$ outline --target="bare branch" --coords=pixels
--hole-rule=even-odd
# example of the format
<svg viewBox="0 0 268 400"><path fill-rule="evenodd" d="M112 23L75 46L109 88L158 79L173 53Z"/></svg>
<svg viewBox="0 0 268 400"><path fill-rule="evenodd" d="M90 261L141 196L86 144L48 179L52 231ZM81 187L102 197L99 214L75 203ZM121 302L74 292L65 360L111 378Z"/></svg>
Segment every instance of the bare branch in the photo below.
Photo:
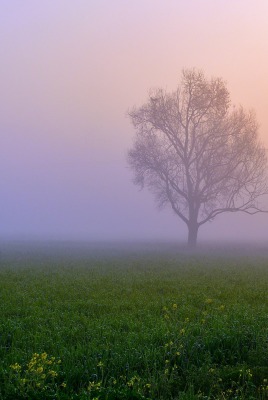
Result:
<svg viewBox="0 0 268 400"><path fill-rule="evenodd" d="M219 78L206 79L202 71L192 70L183 70L181 83L174 92L168 93L161 89L151 91L148 102L139 108L135 108L128 114L136 131L133 147L128 153L128 161L135 174L134 182L142 187L147 186L153 193L160 207L169 204L175 213L187 224L190 236L192 231L197 233L198 227L211 220L223 212L242 212L252 215L263 211L258 204L258 198L268 193L267 174L267 159L265 150L258 138L258 126L254 112L245 112L243 107L230 109L229 93L224 82Z"/></svg>

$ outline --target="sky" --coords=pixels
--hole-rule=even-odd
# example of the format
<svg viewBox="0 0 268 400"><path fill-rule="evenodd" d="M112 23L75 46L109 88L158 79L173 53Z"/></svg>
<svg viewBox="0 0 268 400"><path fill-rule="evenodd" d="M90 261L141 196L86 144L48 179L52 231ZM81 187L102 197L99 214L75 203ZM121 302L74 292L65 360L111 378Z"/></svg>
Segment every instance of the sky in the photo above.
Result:
<svg viewBox="0 0 268 400"><path fill-rule="evenodd" d="M6 238L85 240L186 240L186 226L168 209L159 212L151 194L147 190L141 191L132 183L132 174L127 165L126 155L133 142L134 131L126 115L128 110L145 102L150 88L160 87L172 91L179 84L182 68L201 68L207 76L222 77L226 82L233 103L255 110L260 127L259 132L262 140L268 148L268 4L267 0L137 0L133 1L117 0L53 0L40 1L2 0L0 7L0 50L1 54L0 73L0 236ZM218 240L245 240L258 241L268 236L268 215L245 216L225 214L200 229L200 238Z"/></svg>

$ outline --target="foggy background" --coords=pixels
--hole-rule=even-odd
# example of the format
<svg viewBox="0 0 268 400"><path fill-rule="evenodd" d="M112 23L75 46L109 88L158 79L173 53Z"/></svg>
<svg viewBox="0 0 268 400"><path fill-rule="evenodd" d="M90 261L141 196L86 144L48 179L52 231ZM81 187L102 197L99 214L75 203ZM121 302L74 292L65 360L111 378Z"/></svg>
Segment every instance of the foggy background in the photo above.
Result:
<svg viewBox="0 0 268 400"><path fill-rule="evenodd" d="M16 1L2 0L0 7L0 85L0 237L12 239L117 240L187 240L186 225L168 209L159 212L150 193L140 190L131 183L132 175L126 164L126 153L131 146L134 131L126 115L127 110L146 101L149 89L157 87L173 90L179 82L182 68L202 68L206 76L219 76L226 80L233 104L255 109L260 127L260 136L268 148L268 45L268 2L264 0L238 0L231 2L224 0L137 0L130 2L123 0L78 0ZM268 215L245 216L224 214L199 229L199 240L261 241L268 237Z"/></svg>

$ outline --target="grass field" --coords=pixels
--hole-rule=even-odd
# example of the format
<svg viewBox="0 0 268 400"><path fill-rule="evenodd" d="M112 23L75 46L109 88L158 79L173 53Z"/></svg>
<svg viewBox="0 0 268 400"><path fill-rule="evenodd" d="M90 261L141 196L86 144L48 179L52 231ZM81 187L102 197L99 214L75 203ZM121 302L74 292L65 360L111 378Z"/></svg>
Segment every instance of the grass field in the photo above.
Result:
<svg viewBox="0 0 268 400"><path fill-rule="evenodd" d="M0 399L22 399L179 399L268 399L268 256L233 255L226 258L224 251L218 254L207 255L203 252L193 255L164 248L156 247L147 252L144 247L137 251L130 248L120 252L111 248L83 251L78 247L71 250L67 246L60 252L45 247L27 251L3 249L0 272L0 351L1 355L0 374Z"/></svg>

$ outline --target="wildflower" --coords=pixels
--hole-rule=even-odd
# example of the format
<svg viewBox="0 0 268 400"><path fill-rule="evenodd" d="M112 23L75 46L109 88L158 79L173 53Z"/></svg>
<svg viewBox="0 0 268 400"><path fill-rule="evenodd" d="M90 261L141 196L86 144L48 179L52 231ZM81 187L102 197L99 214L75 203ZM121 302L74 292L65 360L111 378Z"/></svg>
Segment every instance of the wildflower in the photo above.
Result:
<svg viewBox="0 0 268 400"><path fill-rule="evenodd" d="M177 305L175 302L172 307L173 307L173 310L176 310L178 306Z"/></svg>
<svg viewBox="0 0 268 400"><path fill-rule="evenodd" d="M184 328L180 330L180 334L183 335L185 334L185 329Z"/></svg>
<svg viewBox="0 0 268 400"><path fill-rule="evenodd" d="M28 364L28 370L32 370L34 367L36 363L36 361L31 360Z"/></svg>
<svg viewBox="0 0 268 400"><path fill-rule="evenodd" d="M14 376L14 385L16 385L16 389L21 391L22 393L26 393L30 387L35 388L38 390L46 390L49 386L52 390L52 387L56 388L57 384L53 381L48 381L47 385L45 385L46 379L58 377L58 373L53 369L52 365L56 366L58 364L55 357L48 358L48 354L44 352L42 353L34 353L24 368L17 363L10 366L14 371L19 372L20 375ZM66 383L61 386L65 387ZM50 370L48 365L51 365Z"/></svg>
<svg viewBox="0 0 268 400"><path fill-rule="evenodd" d="M151 384L148 383L144 386L148 389L151 387Z"/></svg>
<svg viewBox="0 0 268 400"><path fill-rule="evenodd" d="M10 365L10 369L11 367L14 371L19 372L21 371L21 367L20 364L16 363L12 365Z"/></svg>
<svg viewBox="0 0 268 400"><path fill-rule="evenodd" d="M139 382L140 381L140 377L139 377L135 375L127 382L127 385L132 388L134 386L135 382Z"/></svg>
<svg viewBox="0 0 268 400"><path fill-rule="evenodd" d="M104 365L103 362L100 361L97 365L97 367L103 368Z"/></svg>
<svg viewBox="0 0 268 400"><path fill-rule="evenodd" d="M246 372L249 378L251 378L253 376L251 371L249 368Z"/></svg>
<svg viewBox="0 0 268 400"><path fill-rule="evenodd" d="M64 388L67 386L65 382L61 383L61 386Z"/></svg>
<svg viewBox="0 0 268 400"><path fill-rule="evenodd" d="M205 301L205 304L210 304L214 301L210 298L207 298Z"/></svg>
<svg viewBox="0 0 268 400"><path fill-rule="evenodd" d="M101 383L100 382L94 383L96 382L89 382L89 384L87 390L90 391L93 389L98 390L96 391L100 390Z"/></svg>
<svg viewBox="0 0 268 400"><path fill-rule="evenodd" d="M55 370L51 370L47 373L50 375L54 378L55 377L58 375L57 372L53 371Z"/></svg>

